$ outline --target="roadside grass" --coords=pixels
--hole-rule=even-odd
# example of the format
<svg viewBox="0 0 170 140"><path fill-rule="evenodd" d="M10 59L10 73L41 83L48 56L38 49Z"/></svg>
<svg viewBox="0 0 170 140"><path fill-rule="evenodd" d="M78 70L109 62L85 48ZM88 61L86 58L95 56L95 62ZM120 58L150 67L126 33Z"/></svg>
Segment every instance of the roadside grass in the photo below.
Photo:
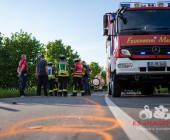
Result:
<svg viewBox="0 0 170 140"><path fill-rule="evenodd" d="M0 89L0 98L8 98L15 97L19 97L20 95L18 90L14 90L12 91L4 89Z"/></svg>
<svg viewBox="0 0 170 140"><path fill-rule="evenodd" d="M20 97L20 95L19 90L14 90L0 89L0 98L9 98L16 97ZM26 97L27 96L37 96L36 91L31 91L25 90Z"/></svg>
<svg viewBox="0 0 170 140"><path fill-rule="evenodd" d="M19 90L13 90L1 89L0 87L0 98L7 98L20 97L20 95ZM25 90L25 95L28 96L37 96L36 90ZM72 89L68 89L68 93L72 93ZM41 95L44 95L43 88L41 91ZM47 91L49 94L48 90Z"/></svg>
<svg viewBox="0 0 170 140"><path fill-rule="evenodd" d="M13 90L1 89L0 87L0 98L7 98L20 97L20 95L19 90ZM26 97L27 96L37 96L36 90L25 90ZM168 88L160 88L160 93L169 93ZM98 89L90 89L94 92L97 91L101 91L105 90L103 91L107 90L107 87L104 87L102 90ZM68 93L72 93L73 90L72 89L68 89ZM43 96L44 94L43 89L42 88L41 93ZM157 89L155 89L156 94L157 93ZM79 89L78 92L80 92Z"/></svg>

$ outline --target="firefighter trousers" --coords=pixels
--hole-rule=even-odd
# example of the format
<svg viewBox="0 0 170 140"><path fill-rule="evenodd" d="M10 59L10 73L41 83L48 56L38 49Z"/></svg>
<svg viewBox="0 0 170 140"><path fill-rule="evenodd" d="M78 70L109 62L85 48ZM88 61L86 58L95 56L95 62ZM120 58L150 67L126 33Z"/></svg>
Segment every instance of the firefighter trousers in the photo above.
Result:
<svg viewBox="0 0 170 140"><path fill-rule="evenodd" d="M53 96L53 90L55 87L54 83L55 79L49 79L48 81L49 91L49 95L52 96Z"/></svg>
<svg viewBox="0 0 170 140"><path fill-rule="evenodd" d="M55 96L57 96L58 88L58 81L55 80L54 83L54 89L53 89Z"/></svg>
<svg viewBox="0 0 170 140"><path fill-rule="evenodd" d="M62 92L63 94L63 96L67 96L67 87L68 77L59 77L59 85L58 96L62 96Z"/></svg>
<svg viewBox="0 0 170 140"><path fill-rule="evenodd" d="M78 88L77 83L79 85L80 91L82 96L84 96L85 90L84 92L83 84L82 77L73 77L73 96L77 96L77 86Z"/></svg>

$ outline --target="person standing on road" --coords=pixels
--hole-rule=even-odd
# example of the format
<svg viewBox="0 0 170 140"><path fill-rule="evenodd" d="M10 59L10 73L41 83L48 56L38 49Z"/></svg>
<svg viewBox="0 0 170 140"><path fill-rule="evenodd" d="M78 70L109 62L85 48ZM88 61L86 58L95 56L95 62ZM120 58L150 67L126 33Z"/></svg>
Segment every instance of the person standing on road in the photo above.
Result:
<svg viewBox="0 0 170 140"><path fill-rule="evenodd" d="M18 76L20 79L20 94L22 98L23 96L24 98L25 94L24 92L27 80L28 71L27 73L28 69L27 68L26 55L24 54L22 54L21 58L22 58L19 64L18 69L18 74L19 72Z"/></svg>
<svg viewBox="0 0 170 140"><path fill-rule="evenodd" d="M85 61L82 61L82 64L85 69L85 74L83 76L82 81L83 79L83 84L85 92L85 95L91 95L90 90L90 84L89 86L90 79L90 75L92 71L86 64Z"/></svg>
<svg viewBox="0 0 170 140"><path fill-rule="evenodd" d="M69 66L67 62L65 61L66 57L62 55L60 58L61 60L58 64L58 73L59 85L58 96L62 96L62 92L63 94L63 96L65 97L69 96L67 94L67 85L69 76L68 69L69 71Z"/></svg>
<svg viewBox="0 0 170 140"><path fill-rule="evenodd" d="M38 77L38 87L37 92L38 96L41 96L41 88L43 84L44 92L45 96L48 96L47 91L48 77L48 71L47 62L43 59L45 59L45 57L42 53L41 58L41 59L42 60L38 61L36 68L36 77Z"/></svg>
<svg viewBox="0 0 170 140"><path fill-rule="evenodd" d="M54 86L56 72L55 68L52 66L54 64L52 62L48 62L48 81L49 91L49 95L52 96L53 96L54 88L55 90L55 84Z"/></svg>
<svg viewBox="0 0 170 140"><path fill-rule="evenodd" d="M81 59L77 58L73 60L75 61L75 63L72 67L71 72L73 75L73 94L70 96L77 96L77 83L79 85L80 89L81 95L84 96L84 91L85 93L83 86L82 77L84 73L82 73L86 70L84 69L82 64L80 64L80 60Z"/></svg>

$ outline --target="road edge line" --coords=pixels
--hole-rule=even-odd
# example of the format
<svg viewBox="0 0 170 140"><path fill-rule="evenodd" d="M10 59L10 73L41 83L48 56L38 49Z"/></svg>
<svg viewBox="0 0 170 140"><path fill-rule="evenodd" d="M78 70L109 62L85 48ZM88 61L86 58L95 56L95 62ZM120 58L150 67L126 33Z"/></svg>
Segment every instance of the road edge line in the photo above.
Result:
<svg viewBox="0 0 170 140"><path fill-rule="evenodd" d="M133 121L137 121L135 120L123 111L115 104L110 100L107 94L105 96L105 100L110 110L114 116L117 120L123 123L123 125L121 125L121 127L127 136L130 140L137 140L135 139L142 140L161 140L150 132L145 130L142 130L146 128L142 126L133 126Z"/></svg>

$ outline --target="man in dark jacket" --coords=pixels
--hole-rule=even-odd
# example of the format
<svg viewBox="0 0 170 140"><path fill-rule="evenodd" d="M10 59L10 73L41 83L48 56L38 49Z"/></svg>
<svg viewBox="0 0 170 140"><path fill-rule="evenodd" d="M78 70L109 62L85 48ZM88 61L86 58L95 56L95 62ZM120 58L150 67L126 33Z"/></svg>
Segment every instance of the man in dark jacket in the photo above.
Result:
<svg viewBox="0 0 170 140"><path fill-rule="evenodd" d="M44 92L45 96L48 96L47 91L48 77L48 70L47 63L44 59L45 57L42 53L41 58L41 59L42 60L38 61L36 68L36 77L38 77L38 86L37 93L40 97L41 93L41 88L43 84Z"/></svg>

